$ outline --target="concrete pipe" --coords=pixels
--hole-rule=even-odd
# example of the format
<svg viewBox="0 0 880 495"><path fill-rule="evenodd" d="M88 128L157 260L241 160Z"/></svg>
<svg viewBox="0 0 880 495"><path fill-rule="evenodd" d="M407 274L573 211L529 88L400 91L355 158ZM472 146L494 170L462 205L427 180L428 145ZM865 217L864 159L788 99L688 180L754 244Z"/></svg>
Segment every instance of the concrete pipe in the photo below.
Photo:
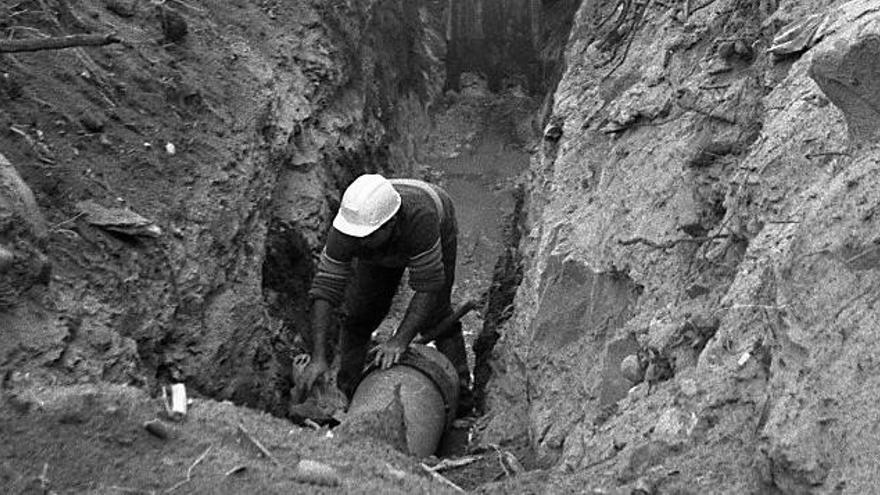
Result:
<svg viewBox="0 0 880 495"><path fill-rule="evenodd" d="M413 344L398 364L386 370L374 370L365 376L358 386L352 398L348 412L349 418L364 413L382 410L394 399L395 388L400 384L400 399L403 406L408 450L410 454L420 457L426 457L434 454L444 433L453 420L457 405L459 388L458 377L453 364L441 353L430 346Z"/></svg>

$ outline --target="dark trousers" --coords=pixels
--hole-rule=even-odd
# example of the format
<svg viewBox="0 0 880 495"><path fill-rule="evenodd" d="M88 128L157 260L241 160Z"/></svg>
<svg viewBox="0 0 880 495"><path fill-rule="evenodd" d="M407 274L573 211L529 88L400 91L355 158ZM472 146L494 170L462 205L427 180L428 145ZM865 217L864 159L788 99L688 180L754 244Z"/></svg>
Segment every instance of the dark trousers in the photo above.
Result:
<svg viewBox="0 0 880 495"><path fill-rule="evenodd" d="M354 274L346 292L345 301L347 316L342 327L339 346L341 365L337 381L341 390L351 397L360 380L372 334L388 314L393 298L399 286L405 268L389 268L358 260L354 266ZM464 341L461 329L461 322L456 322L457 328L445 338L437 341L435 345L454 365L459 376L460 386L464 400L470 397L470 378ZM424 330L430 329L442 319L452 313L451 300L451 291L454 279L456 245L453 239L451 246L443 245L446 281L434 310Z"/></svg>

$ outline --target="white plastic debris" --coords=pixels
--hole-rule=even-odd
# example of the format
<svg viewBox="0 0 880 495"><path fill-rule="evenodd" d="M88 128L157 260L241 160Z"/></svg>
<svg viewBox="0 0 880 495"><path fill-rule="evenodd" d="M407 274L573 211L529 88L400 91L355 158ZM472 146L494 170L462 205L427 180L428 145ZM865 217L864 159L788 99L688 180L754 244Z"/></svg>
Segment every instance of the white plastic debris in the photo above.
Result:
<svg viewBox="0 0 880 495"><path fill-rule="evenodd" d="M173 143L169 142L168 141L165 145L165 150L167 154L172 156L176 154L176 147Z"/></svg>
<svg viewBox="0 0 880 495"><path fill-rule="evenodd" d="M738 365L740 368L744 366L748 362L751 357L751 353L747 351L747 352L743 353L739 359L738 361Z"/></svg>
<svg viewBox="0 0 880 495"><path fill-rule="evenodd" d="M187 398L185 385L181 383L176 383L171 385L171 414L180 417L184 417L187 413Z"/></svg>

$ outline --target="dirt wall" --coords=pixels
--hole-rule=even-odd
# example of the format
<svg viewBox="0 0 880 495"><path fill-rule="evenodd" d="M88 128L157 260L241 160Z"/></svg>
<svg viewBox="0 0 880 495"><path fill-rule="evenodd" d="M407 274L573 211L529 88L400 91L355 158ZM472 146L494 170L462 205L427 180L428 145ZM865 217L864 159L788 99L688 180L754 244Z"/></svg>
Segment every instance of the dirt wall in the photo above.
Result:
<svg viewBox="0 0 880 495"><path fill-rule="evenodd" d="M877 197L877 150L866 129L875 128L876 66L866 61L876 50L878 12L871 2L750 2L689 2L690 13L677 4L585 2L577 16L566 55L567 70L555 95L552 118L562 135L550 133L533 165L529 215L530 232L521 248L527 265L514 312L495 351L487 406L493 412L480 433L486 443L522 436L558 463L546 489L653 487L664 493L859 493L871 490L880 475L868 460L877 456L873 431L872 330L877 327ZM634 352L652 357L645 381L635 386L620 374L620 360ZM805 42L789 51L793 39Z"/></svg>
<svg viewBox="0 0 880 495"><path fill-rule="evenodd" d="M438 22L442 14L416 3L391 0L340 3L312 2L166 2L160 5L141 2L84 0L67 2L18 2L0 22L5 38L115 31L124 42L110 46L0 56L2 123L0 147L32 190L48 224L46 243L41 246L51 266L52 278L41 283L45 293L30 294L13 308L4 310L2 372L45 374L62 383L102 380L152 386L166 380L184 381L195 391L284 414L290 360L303 329L303 292L310 276L312 258L339 190L358 172L399 168L412 153L404 132L394 131L399 120L423 113L439 83L434 68L444 49ZM84 200L141 214L162 231L159 237L115 230L98 225L77 206Z"/></svg>

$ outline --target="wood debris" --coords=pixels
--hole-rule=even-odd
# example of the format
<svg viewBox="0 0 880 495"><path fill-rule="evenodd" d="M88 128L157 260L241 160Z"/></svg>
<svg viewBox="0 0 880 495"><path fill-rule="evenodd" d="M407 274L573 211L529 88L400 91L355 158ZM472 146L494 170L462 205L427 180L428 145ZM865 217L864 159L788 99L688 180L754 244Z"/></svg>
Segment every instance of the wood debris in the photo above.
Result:
<svg viewBox="0 0 880 495"><path fill-rule="evenodd" d="M246 430L243 424L239 423L237 428L240 433L253 445L259 450L262 455L272 461L275 465L281 466L281 464L263 444Z"/></svg>

